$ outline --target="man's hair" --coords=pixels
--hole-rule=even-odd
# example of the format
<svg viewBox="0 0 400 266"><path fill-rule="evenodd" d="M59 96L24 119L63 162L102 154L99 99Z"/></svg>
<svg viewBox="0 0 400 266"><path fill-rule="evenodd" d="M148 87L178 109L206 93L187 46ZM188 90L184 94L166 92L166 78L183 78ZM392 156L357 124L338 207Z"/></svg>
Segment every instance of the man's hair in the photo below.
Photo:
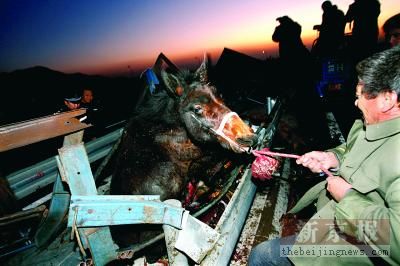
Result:
<svg viewBox="0 0 400 266"><path fill-rule="evenodd" d="M394 29L400 29L400 13L399 13L395 15L394 15L385 21L385 22L382 27L382 28L385 33L385 34L389 34L390 31Z"/></svg>
<svg viewBox="0 0 400 266"><path fill-rule="evenodd" d="M397 94L400 102L400 46L396 46L394 47L375 54L368 58L358 63L356 67L358 74L359 79L363 82L364 86L362 92L366 94L366 97L371 98L375 98L379 93L389 91L395 91Z"/></svg>
<svg viewBox="0 0 400 266"><path fill-rule="evenodd" d="M321 6L322 9L325 10L326 10L332 7L332 5L331 1L324 1Z"/></svg>
<svg viewBox="0 0 400 266"><path fill-rule="evenodd" d="M293 20L286 15L284 16L279 17L276 19L279 23L283 24L284 23L290 22Z"/></svg>
<svg viewBox="0 0 400 266"><path fill-rule="evenodd" d="M86 90L89 91L91 91L93 93L94 93L93 88L89 87L84 87L83 89L82 87L82 91L81 89L82 93Z"/></svg>

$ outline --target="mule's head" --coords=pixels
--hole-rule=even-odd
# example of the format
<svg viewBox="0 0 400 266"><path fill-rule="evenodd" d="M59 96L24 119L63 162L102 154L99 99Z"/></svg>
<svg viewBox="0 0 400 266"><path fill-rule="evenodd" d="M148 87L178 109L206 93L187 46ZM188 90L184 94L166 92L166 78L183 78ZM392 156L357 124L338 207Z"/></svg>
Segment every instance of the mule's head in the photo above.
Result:
<svg viewBox="0 0 400 266"><path fill-rule="evenodd" d="M216 94L216 89L207 82L207 62L205 59L203 63L200 67L194 74L186 73L181 73L178 75L169 74L163 71L162 74L163 79L169 93L175 97L178 103L178 109L179 115L187 130L190 136L197 141L202 143L206 143L218 141L224 147L238 153L248 150L253 144L256 139L252 129L235 113L230 110Z"/></svg>

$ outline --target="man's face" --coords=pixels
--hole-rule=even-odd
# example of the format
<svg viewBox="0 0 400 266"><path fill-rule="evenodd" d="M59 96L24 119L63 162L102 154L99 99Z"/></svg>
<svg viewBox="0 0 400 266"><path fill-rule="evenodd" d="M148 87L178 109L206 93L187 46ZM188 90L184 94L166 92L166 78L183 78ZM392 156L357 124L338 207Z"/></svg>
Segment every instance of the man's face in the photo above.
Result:
<svg viewBox="0 0 400 266"><path fill-rule="evenodd" d="M360 109L362 113L364 118L365 124L369 125L378 123L379 121L379 114L380 114L378 106L379 106L379 98L383 96L382 95L378 95L377 97L370 99L366 97L365 93L361 93L364 86L362 82L360 80L356 88L356 96L355 105Z"/></svg>
<svg viewBox="0 0 400 266"><path fill-rule="evenodd" d="M85 90L83 91L82 100L81 99L82 103L91 103L93 99L93 94L91 90Z"/></svg>
<svg viewBox="0 0 400 266"><path fill-rule="evenodd" d="M399 45L400 45L400 28L395 28L397 29L393 29L389 32L388 37L389 35L389 40L391 47L393 47Z"/></svg>

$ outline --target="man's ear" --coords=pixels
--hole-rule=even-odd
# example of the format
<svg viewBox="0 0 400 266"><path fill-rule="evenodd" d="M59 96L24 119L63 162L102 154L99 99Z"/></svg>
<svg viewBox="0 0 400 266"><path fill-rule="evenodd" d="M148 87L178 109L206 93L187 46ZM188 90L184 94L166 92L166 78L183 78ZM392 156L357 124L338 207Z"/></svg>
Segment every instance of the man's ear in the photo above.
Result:
<svg viewBox="0 0 400 266"><path fill-rule="evenodd" d="M388 92L384 92L381 99L380 108L382 112L386 112L390 110L394 107L398 105L398 97L396 92L394 91L386 91Z"/></svg>

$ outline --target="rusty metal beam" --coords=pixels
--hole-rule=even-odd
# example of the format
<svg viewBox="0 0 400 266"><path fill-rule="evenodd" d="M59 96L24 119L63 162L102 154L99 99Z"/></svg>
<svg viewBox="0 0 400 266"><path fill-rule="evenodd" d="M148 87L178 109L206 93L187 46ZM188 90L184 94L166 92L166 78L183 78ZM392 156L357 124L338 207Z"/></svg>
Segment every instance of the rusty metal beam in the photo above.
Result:
<svg viewBox="0 0 400 266"><path fill-rule="evenodd" d="M91 124L82 123L77 117L85 114L87 110L83 109L76 110L60 113L35 119L12 124L10 124L0 128L0 152L2 152L52 138L81 130L91 126Z"/></svg>

